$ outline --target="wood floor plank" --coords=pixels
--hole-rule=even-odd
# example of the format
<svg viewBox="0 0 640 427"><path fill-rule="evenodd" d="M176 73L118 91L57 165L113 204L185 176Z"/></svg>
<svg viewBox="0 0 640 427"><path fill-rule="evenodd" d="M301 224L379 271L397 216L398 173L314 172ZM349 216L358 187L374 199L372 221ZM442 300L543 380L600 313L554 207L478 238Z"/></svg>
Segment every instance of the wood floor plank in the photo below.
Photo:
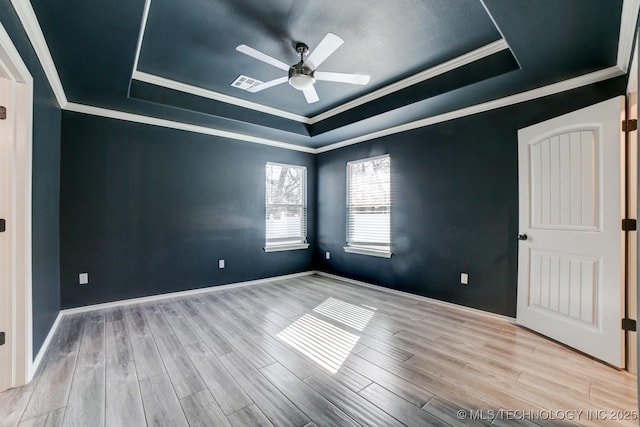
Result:
<svg viewBox="0 0 640 427"><path fill-rule="evenodd" d="M62 319L48 355L47 367L39 378L33 392L22 419L25 420L45 414L60 408L66 406L74 371L84 323L84 315L71 315Z"/></svg>
<svg viewBox="0 0 640 427"><path fill-rule="evenodd" d="M69 397L64 417L64 424L68 426L78 426L83 427L91 424L101 426L105 421L105 395L106 391L105 378L106 363L105 358L105 312L101 311L88 313L85 317L85 322Z"/></svg>
<svg viewBox="0 0 640 427"><path fill-rule="evenodd" d="M137 306L128 306L124 308L126 322L132 348L138 379L141 380L154 377L165 373L165 369L154 339L147 325L142 309Z"/></svg>
<svg viewBox="0 0 640 427"><path fill-rule="evenodd" d="M415 406L398 396L375 383L373 383L358 393L363 397L395 418L408 426L442 426L447 424L444 421Z"/></svg>
<svg viewBox="0 0 640 427"><path fill-rule="evenodd" d="M216 401L208 390L204 390L182 398L180 402L190 427L208 427L212 426L229 427L230 424Z"/></svg>
<svg viewBox="0 0 640 427"><path fill-rule="evenodd" d="M132 425L144 425L145 421L143 408L134 359L123 310L120 308L106 309L105 335L106 381L105 412L105 426L126 427Z"/></svg>
<svg viewBox="0 0 640 427"><path fill-rule="evenodd" d="M140 391L134 364L133 360L124 360L107 356L106 383L105 418L105 424L109 426L117 426L126 427L130 425L142 425L144 422L144 413Z"/></svg>
<svg viewBox="0 0 640 427"><path fill-rule="evenodd" d="M24 391L20 389L11 389L0 394L0 421L0 427L12 427L17 425L22 417L25 409L32 395L32 391Z"/></svg>
<svg viewBox="0 0 640 427"><path fill-rule="evenodd" d="M319 425L350 426L358 426L356 422L324 397L318 393L281 365L277 363L274 363L260 370L280 391L309 417L314 422Z"/></svg>
<svg viewBox="0 0 640 427"><path fill-rule="evenodd" d="M187 319L183 315L174 305L173 301L169 300L163 300L163 301L156 303L165 319L171 328L174 334L178 339L182 345L188 345L197 343L201 340L197 333L196 333Z"/></svg>
<svg viewBox="0 0 640 427"><path fill-rule="evenodd" d="M147 426L188 427L188 423L186 419L176 395L173 390L170 380L166 374L162 374L139 382L146 420Z"/></svg>
<svg viewBox="0 0 640 427"><path fill-rule="evenodd" d="M191 360L198 371L202 379L224 413L228 415L252 403L252 401L249 397L214 355L202 344L195 344L184 347Z"/></svg>
<svg viewBox="0 0 640 427"><path fill-rule="evenodd" d="M250 405L228 416L230 423L235 427L244 427L248 426L263 427L272 427L274 426L264 414L260 410L256 405Z"/></svg>
<svg viewBox="0 0 640 427"><path fill-rule="evenodd" d="M231 309L224 299L217 297L212 299L220 313L226 320L239 326L250 339L258 346L264 349L270 357L276 360L301 379L304 379L318 372L317 368L309 362L307 358L302 357L295 351L285 345L279 340L269 334L267 331L261 330L259 326L250 321L240 313ZM234 300L228 300L232 305Z"/></svg>
<svg viewBox="0 0 640 427"><path fill-rule="evenodd" d="M216 328L210 326L215 320L210 319L194 305L194 303L184 298L174 301L175 306L178 308L198 336L217 357L234 351L234 347L221 335ZM194 343L198 343L197 339Z"/></svg>
<svg viewBox="0 0 640 427"><path fill-rule="evenodd" d="M254 402L275 425L286 427L295 427L303 425L309 421L309 418L303 413L283 394L256 369L243 359L242 355L236 354L230 354L220 357L220 361Z"/></svg>
<svg viewBox="0 0 640 427"><path fill-rule="evenodd" d="M305 380L305 382L320 394L360 424L364 426L378 427L379 426L402 426L403 424L365 399L361 396L341 384L335 380L329 375L323 373L319 373Z"/></svg>
<svg viewBox="0 0 640 427"><path fill-rule="evenodd" d="M429 392L410 382L356 355L352 355L345 360L344 366L348 367L363 376L393 392L417 406L421 407L433 397L433 393Z"/></svg>
<svg viewBox="0 0 640 427"><path fill-rule="evenodd" d="M58 427L63 426L64 410L66 408L61 408L59 409L40 416L26 420L20 423L18 427ZM0 425L4 425L1 421ZM14 424L6 424L9 425L16 425Z"/></svg>
<svg viewBox="0 0 640 427"><path fill-rule="evenodd" d="M217 330L233 348L232 350L237 351L249 360L254 366L259 367L267 366L275 361L265 350L258 345L245 334L243 329L239 327L234 322L229 320L215 311L211 300L207 299L203 299L194 304L200 313L206 318L210 325L214 326Z"/></svg>
<svg viewBox="0 0 640 427"><path fill-rule="evenodd" d="M165 366L167 372L176 392L178 399L200 391L204 390L206 387L200 376L180 342L173 334L168 334L155 339L158 349Z"/></svg>

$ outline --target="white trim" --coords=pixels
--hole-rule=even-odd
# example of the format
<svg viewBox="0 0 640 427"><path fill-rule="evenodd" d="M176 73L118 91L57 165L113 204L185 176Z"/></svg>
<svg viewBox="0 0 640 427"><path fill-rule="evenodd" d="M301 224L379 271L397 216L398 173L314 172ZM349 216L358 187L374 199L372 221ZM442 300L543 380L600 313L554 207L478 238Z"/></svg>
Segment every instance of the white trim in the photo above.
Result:
<svg viewBox="0 0 640 427"><path fill-rule="evenodd" d="M136 70L133 74L132 78L139 81L174 90L225 103L234 105L275 116L300 122L308 125L311 121L306 117L268 106L228 95L183 83Z"/></svg>
<svg viewBox="0 0 640 427"><path fill-rule="evenodd" d="M282 110L199 87L161 77L134 69L132 78L136 80L178 91L230 104L311 125L390 94L427 80L509 48L507 43L503 38L482 47L403 79L372 92L325 112L312 117L307 117Z"/></svg>
<svg viewBox="0 0 640 427"><path fill-rule="evenodd" d="M294 250L306 249L310 246L309 245L308 243L296 243L298 244L278 245L266 246L263 248L265 252L274 252Z"/></svg>
<svg viewBox="0 0 640 427"><path fill-rule="evenodd" d="M151 0L145 0L145 4L144 6L141 24L137 43L132 72L132 79L135 78L135 74L137 70L142 45L150 8Z"/></svg>
<svg viewBox="0 0 640 427"><path fill-rule="evenodd" d="M60 107L63 108L68 102L58 73L46 41L30 1L26 0L10 0L24 28L40 62Z"/></svg>
<svg viewBox="0 0 640 427"><path fill-rule="evenodd" d="M19 53L13 44L10 37L2 25L0 23L0 46L3 50L3 57L8 61L4 64L3 68L8 75L8 78L13 81L18 83L31 84L33 83L33 79L28 69L24 63Z"/></svg>
<svg viewBox="0 0 640 427"><path fill-rule="evenodd" d="M623 72L627 72L632 52L632 48L636 30L636 22L638 17L638 13L640 9L640 0L624 0L622 10L618 45L617 60L617 65Z"/></svg>
<svg viewBox="0 0 640 427"><path fill-rule="evenodd" d="M317 148L315 153L322 153L362 142L387 136L463 117L504 107L563 92L619 76L625 73L616 66L611 67L553 84L498 99L442 114L429 117L356 137L343 141Z"/></svg>
<svg viewBox="0 0 640 427"><path fill-rule="evenodd" d="M343 104L333 109L315 116L309 120L309 124L314 124L331 117L390 94L416 84L461 67L509 48L508 43L503 39L494 42L450 60L389 85L349 102Z"/></svg>
<svg viewBox="0 0 640 427"><path fill-rule="evenodd" d="M111 110L74 104L69 105L43 34L29 0L11 0L14 7L44 69L51 86L61 107L66 110L171 128L269 145L292 150L318 154L358 143L471 115L562 92L615 77L625 73L631 53L635 24L640 6L640 0L624 0L620 28L617 65L561 82L443 114L426 118L331 144L316 149L292 144L194 125L187 124ZM501 47L499 41L479 49L487 49L485 53ZM331 110L307 120L312 120L335 110ZM456 61L466 55L464 55L449 62ZM506 48L508 48L507 42L502 39ZM138 49L143 44L140 39ZM146 22L146 15L142 18Z"/></svg>
<svg viewBox="0 0 640 427"><path fill-rule="evenodd" d="M346 253L365 255L384 258L392 258L392 252L383 250L377 250L369 248L354 246L345 246L343 248Z"/></svg>
<svg viewBox="0 0 640 427"><path fill-rule="evenodd" d="M316 275L322 276L360 286L369 288L396 295L434 304L462 311L492 318L515 324L515 318L465 306L449 302L423 296L407 292L401 291L348 278L333 274L320 271L315 271Z"/></svg>
<svg viewBox="0 0 640 427"><path fill-rule="evenodd" d="M65 316L67 315L87 312L95 310L124 306L179 297L214 292L231 289L262 284L312 275L316 272L314 270L309 271L254 280L214 286L196 289L166 293L162 294L103 303L61 310L61 314Z"/></svg>
<svg viewBox="0 0 640 427"><path fill-rule="evenodd" d="M616 66L608 68L556 83L506 97L483 103L435 116L428 117L346 140L316 148L307 147L223 130L129 113L68 102L64 110L146 124L170 128L266 145L314 154L318 154L355 144L447 121L504 107L559 93L620 76L625 73Z"/></svg>
<svg viewBox="0 0 640 427"><path fill-rule="evenodd" d="M12 248L11 273L8 294L11 306L10 315L9 347L11 351L10 361L12 374L10 382L12 387L23 385L30 380L33 361L32 270L32 142L33 120L33 79L4 27L0 23L0 61L11 82L11 100L8 104L7 123L12 122L12 135L7 139L10 145L6 148L11 152L11 171L9 200L5 201L9 207L9 219L13 221L13 225L7 234Z"/></svg>
<svg viewBox="0 0 640 427"><path fill-rule="evenodd" d="M315 153L316 149L312 148L248 135L201 126L141 115L74 103L70 102L65 106L64 110L127 121L187 131L214 136L271 146L281 148L309 153Z"/></svg>
<svg viewBox="0 0 640 427"><path fill-rule="evenodd" d="M32 365L30 367L30 378L33 378L39 367L51 343L54 336L58 329L62 316L62 312L58 312L55 320L39 350L33 361Z"/></svg>

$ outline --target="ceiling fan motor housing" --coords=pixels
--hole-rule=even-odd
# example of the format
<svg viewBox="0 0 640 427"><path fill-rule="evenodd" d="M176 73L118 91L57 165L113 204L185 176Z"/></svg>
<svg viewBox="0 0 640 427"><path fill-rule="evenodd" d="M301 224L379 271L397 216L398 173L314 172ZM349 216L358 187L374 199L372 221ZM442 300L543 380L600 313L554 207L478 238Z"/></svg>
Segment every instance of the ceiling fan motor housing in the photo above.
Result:
<svg viewBox="0 0 640 427"><path fill-rule="evenodd" d="M314 76L314 70L313 70L302 62L290 66L288 74L290 85L296 89L303 90L314 85L316 80Z"/></svg>

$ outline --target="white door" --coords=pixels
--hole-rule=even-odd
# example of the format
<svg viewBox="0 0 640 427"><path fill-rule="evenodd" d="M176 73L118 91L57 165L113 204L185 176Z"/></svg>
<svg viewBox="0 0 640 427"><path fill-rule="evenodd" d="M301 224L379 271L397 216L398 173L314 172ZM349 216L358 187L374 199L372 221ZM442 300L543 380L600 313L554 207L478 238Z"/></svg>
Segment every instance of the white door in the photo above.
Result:
<svg viewBox="0 0 640 427"><path fill-rule="evenodd" d="M523 129L518 131L519 175L519 219L521 238L519 246L517 317L518 323L618 367L624 367L624 336L621 326L624 299L623 284L623 234L621 227L623 200L623 181L621 121L624 117L625 97L618 97Z"/></svg>
<svg viewBox="0 0 640 427"><path fill-rule="evenodd" d="M13 298L11 292L13 256L11 235L9 222L11 215L11 198L13 158L12 148L13 132L11 128L11 120L0 120L0 218L7 221L7 231L0 233L0 331L5 333L6 343L0 347L0 391L10 388L13 382L13 359L11 351L11 325L13 310L11 303ZM12 82L4 78L0 68L0 105L5 106L9 105Z"/></svg>

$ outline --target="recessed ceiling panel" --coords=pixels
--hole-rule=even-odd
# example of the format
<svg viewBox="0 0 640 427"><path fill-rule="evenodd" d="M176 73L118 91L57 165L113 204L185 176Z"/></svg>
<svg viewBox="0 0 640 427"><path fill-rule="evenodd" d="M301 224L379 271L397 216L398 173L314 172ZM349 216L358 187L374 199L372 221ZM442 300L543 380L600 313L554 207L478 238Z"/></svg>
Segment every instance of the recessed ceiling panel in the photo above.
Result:
<svg viewBox="0 0 640 427"><path fill-rule="evenodd" d="M305 116L312 116L402 79L500 39L500 35L480 2L476 0L434 0L427 2L414 0L382 1L342 1L274 0L270 1L246 0L214 1L210 0L151 0L138 66L139 71ZM312 52L327 33L334 33L344 40L344 44L318 67L318 71L369 74L371 81L365 86L320 81L316 86L320 101L312 104L307 103L303 94L285 83L256 93L230 86L241 74L264 82L285 76L286 72L236 51L238 45L245 44L290 65L298 61L294 48L296 42L305 42Z"/></svg>

